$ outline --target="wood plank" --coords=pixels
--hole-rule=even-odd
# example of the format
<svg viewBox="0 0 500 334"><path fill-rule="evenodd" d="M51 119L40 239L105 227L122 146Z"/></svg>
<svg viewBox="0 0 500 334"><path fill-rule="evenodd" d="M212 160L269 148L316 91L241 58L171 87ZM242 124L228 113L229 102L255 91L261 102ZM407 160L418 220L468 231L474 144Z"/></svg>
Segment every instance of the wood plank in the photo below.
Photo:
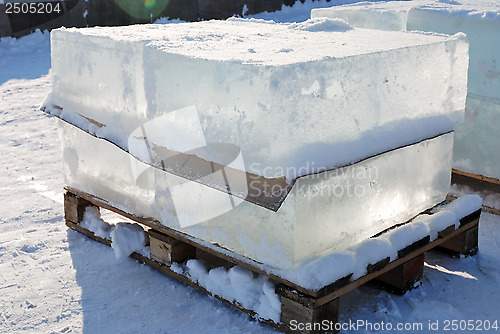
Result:
<svg viewBox="0 0 500 334"><path fill-rule="evenodd" d="M334 324L338 322L339 310L339 298L331 301L318 307L314 307L314 302L306 303L301 303L283 296L282 299L280 322L290 327L294 327L293 324L298 324L309 325L311 328L305 328L300 332L305 333L322 333L321 326L324 321Z"/></svg>
<svg viewBox="0 0 500 334"><path fill-rule="evenodd" d="M427 236L423 238L398 251L398 258L405 258L407 255L419 250L420 249L424 246L430 243L430 236Z"/></svg>
<svg viewBox="0 0 500 334"><path fill-rule="evenodd" d="M440 232L438 232L438 238L443 238L452 233L456 229L455 225L452 225L448 227Z"/></svg>
<svg viewBox="0 0 500 334"><path fill-rule="evenodd" d="M64 198L64 208L65 220L70 221L77 224L82 221L86 207L92 204L90 202L80 197L74 195L70 193L65 193Z"/></svg>
<svg viewBox="0 0 500 334"><path fill-rule="evenodd" d="M382 270L382 269L390 263L390 257L384 258L386 259L381 260L374 264L368 264L367 267L367 273L371 273Z"/></svg>

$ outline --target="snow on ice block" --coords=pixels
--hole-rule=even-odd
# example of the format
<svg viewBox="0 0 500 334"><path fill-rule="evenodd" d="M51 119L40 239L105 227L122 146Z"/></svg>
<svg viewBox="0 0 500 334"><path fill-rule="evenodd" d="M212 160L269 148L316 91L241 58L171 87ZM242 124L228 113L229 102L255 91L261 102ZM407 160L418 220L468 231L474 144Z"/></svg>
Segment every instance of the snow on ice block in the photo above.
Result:
<svg viewBox="0 0 500 334"><path fill-rule="evenodd" d="M62 29L52 31L52 57L53 91L42 106L46 111L63 119L64 169L68 185L107 200L117 207L144 217L153 217L163 224L205 241L216 243L257 261L281 268L291 268L301 261L328 251L345 249L442 201L448 192L450 178L452 133L456 122L461 122L465 102L468 46L462 37L359 29L353 29L341 20L320 19L294 24L278 24L262 21L233 19L226 21L104 28Z"/></svg>

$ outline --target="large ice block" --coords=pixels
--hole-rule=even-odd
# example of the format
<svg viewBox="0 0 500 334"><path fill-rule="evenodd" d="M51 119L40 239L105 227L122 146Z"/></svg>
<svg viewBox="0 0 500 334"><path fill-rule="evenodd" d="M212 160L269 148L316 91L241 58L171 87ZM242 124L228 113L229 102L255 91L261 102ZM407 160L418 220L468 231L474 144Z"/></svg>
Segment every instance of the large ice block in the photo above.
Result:
<svg viewBox="0 0 500 334"><path fill-rule="evenodd" d="M449 189L453 134L449 133L405 147L390 151L349 166L299 178L277 212L246 201L199 224L182 227L177 201L190 203L195 211L203 210L202 203L195 199L193 193L182 194L170 192L170 188L177 177L182 182L182 178L144 164L109 142L95 137L65 122L60 122L63 148L64 171L67 185L105 199L116 207L146 217L152 217L168 226L205 241L215 243L254 260L282 269L291 268L306 259L334 251L341 251L393 225L407 220L444 199ZM217 198L222 193L201 184L205 198ZM138 177L135 170L138 163L145 171Z"/></svg>
<svg viewBox="0 0 500 334"><path fill-rule="evenodd" d="M205 241L215 243L260 262L280 268L291 268L303 260L329 252L343 250L442 201L448 192L451 166L452 130L462 119L465 102L468 46L463 37L415 33L353 29L340 20L320 19L292 24L279 24L262 21L232 19L228 21L106 28L64 29L52 31L53 91L42 107L45 111L62 119L65 173L68 185L104 199L128 212L157 219L160 223Z"/></svg>
<svg viewBox="0 0 500 334"><path fill-rule="evenodd" d="M500 178L500 104L495 101L475 96L468 96L466 105L467 111L464 123L457 126L455 134L455 141L453 159L453 164L454 168L471 173Z"/></svg>
<svg viewBox="0 0 500 334"><path fill-rule="evenodd" d="M244 158L244 170L270 178L286 177L289 183L295 178L321 168L339 167L390 149L413 143L453 129L453 124L443 120L450 117L461 122L465 100L467 45L460 37L432 36L416 33L355 30L337 21L319 20L296 24L278 24L256 21L230 20L193 23L123 27L56 30L52 32L52 52L53 94L48 104L57 105L53 111L76 124L82 124L83 116L102 126L88 129L128 150L129 137L139 126L168 113L191 107L196 109L206 143L230 143L239 147ZM221 163L223 159L198 152L201 158ZM179 147L171 142L166 144L170 150L181 151Z"/></svg>
<svg viewBox="0 0 500 334"><path fill-rule="evenodd" d="M314 9L311 13L311 17L326 17L343 19L353 26L389 30L413 30L451 34L464 31L470 44L470 63L468 75L468 93L465 122L456 131L454 168L491 177L500 178L498 144L500 140L500 132L494 129L497 117L500 113L500 5L498 1L485 0L481 1L469 1L461 0L447 2L422 0L424 1L395 1L372 3L364 3L320 9Z"/></svg>

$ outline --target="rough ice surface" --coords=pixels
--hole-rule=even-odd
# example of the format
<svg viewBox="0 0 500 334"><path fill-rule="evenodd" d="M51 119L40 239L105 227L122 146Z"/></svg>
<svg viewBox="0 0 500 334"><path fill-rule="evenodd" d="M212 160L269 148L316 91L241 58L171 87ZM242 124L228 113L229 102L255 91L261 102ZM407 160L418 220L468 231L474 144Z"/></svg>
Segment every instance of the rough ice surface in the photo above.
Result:
<svg viewBox="0 0 500 334"><path fill-rule="evenodd" d="M61 117L128 150L130 135L142 125L168 113L191 107L196 109L206 143L230 143L241 148L245 170L266 177L286 176L289 181L320 168L340 167L378 153L416 142L409 134L422 140L453 129L453 123L445 124L447 118L462 121L465 98L467 58L467 45L462 38L403 32L387 32L353 29L340 20L319 19L297 24L278 24L265 21L232 19L227 21L124 27L76 29L59 29L52 32L53 92L47 103L63 107L52 111ZM184 149L173 142L160 142L152 143L178 152ZM422 125L410 132L399 124L408 120ZM199 155L210 161L221 162L226 157ZM388 129L393 129L389 140L383 140ZM337 152L340 147L352 148ZM89 123L83 116L97 122Z"/></svg>
<svg viewBox="0 0 500 334"><path fill-rule="evenodd" d="M299 178L277 213L246 201L229 211L196 225L181 227L176 206L169 188L169 179L180 178L155 168L149 168L134 158L132 160L144 167L145 171L136 180L130 155L107 141L94 137L71 125L61 121L63 147L64 171L67 185L106 199L117 207L144 217L156 218L165 225L202 240L219 244L237 253L277 268L291 268L303 260L335 250L345 249L399 222L404 221L443 200L448 192L450 180L453 137L451 133L379 155L350 166ZM206 191L205 196L211 198L223 192L202 185ZM196 204L194 197L189 194L176 200Z"/></svg>
<svg viewBox="0 0 500 334"><path fill-rule="evenodd" d="M361 3L314 10L310 13L313 18L326 17L342 19L354 27L372 28L387 30L413 30L451 34L462 32L466 34L470 47L470 62L468 76L468 98L467 96L465 122L456 129L456 138L454 150L454 168L473 173L500 178L500 156L498 152L500 134L497 130L500 118L500 2L491 0L473 1L460 0L456 1L424 1L395 1L371 3Z"/></svg>

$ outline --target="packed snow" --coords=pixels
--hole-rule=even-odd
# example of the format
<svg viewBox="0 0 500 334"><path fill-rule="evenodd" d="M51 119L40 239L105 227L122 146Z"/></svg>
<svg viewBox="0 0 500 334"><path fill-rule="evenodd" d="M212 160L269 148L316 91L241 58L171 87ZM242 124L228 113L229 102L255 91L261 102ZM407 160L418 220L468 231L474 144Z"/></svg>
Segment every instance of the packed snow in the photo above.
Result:
<svg viewBox="0 0 500 334"><path fill-rule="evenodd" d="M62 202L64 181L61 170L61 146L54 120L39 112L38 106L51 89L48 74L50 67L49 36L39 32L18 40L1 38L0 43L0 123L2 127L0 149L4 153L0 161L3 190L0 197L0 333L194 333L234 333L238 332L269 333L275 331L252 320L246 315L130 259L118 261L113 250L65 227ZM422 323L425 329L430 321L440 321L439 330L422 332L449 333L442 328L444 320L498 320L500 269L500 217L483 212L480 227L480 252L474 257L455 259L433 252L427 253L423 285L403 296L396 296L370 286L365 286L341 297L340 321L344 323L360 320L371 323ZM299 10L313 6L309 0L295 12L291 9L273 15L282 19L309 16ZM375 333L363 327L358 330L346 330L345 333ZM273 297L271 293L263 287L264 295ZM393 331L393 333L416 333L409 331ZM333 4L321 1L325 5Z"/></svg>

